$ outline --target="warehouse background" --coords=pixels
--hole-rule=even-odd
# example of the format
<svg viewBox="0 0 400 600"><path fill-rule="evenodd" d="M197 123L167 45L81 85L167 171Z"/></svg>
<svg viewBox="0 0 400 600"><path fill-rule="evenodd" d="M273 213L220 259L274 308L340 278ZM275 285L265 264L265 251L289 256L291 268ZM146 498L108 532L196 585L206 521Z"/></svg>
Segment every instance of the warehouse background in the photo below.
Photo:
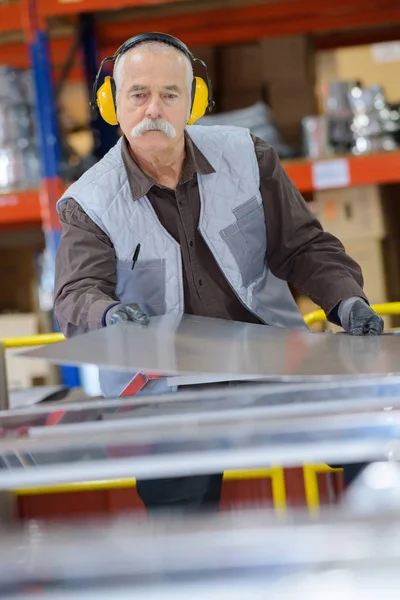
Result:
<svg viewBox="0 0 400 600"><path fill-rule="evenodd" d="M0 338L54 331L56 327L52 317L52 288L55 254L61 230L53 207L62 190L105 154L118 138L118 129L105 126L89 108L89 93L100 58L112 54L124 40L141 31L158 30L178 36L210 67L217 110L201 122L244 125L276 147L287 171L327 230L340 237L347 250L363 267L366 291L372 303L400 299L399 196L400 164L400 10L394 1L364 3L354 0L325 2L321 9L316 1L193 1L162 2L149 6L147 0L116 2L112 12L103 0L83 0L76 2L58 2L54 0L23 1L0 4ZM63 382L70 386L84 385L88 392L97 392L89 370L61 369L8 357L7 366L11 389ZM293 290L303 315L316 308L310 300ZM397 324L387 318L387 326Z"/></svg>

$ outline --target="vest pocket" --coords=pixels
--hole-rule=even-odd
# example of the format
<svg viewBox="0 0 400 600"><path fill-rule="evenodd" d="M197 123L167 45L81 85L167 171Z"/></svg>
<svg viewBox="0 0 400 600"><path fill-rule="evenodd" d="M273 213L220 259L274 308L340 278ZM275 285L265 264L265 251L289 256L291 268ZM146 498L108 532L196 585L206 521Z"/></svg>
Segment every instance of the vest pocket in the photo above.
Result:
<svg viewBox="0 0 400 600"><path fill-rule="evenodd" d="M127 261L117 260L117 287L116 291L117 295L122 302L137 302L150 317L165 314L165 268L164 259L152 259L150 260L139 260L132 271L132 261Z"/></svg>
<svg viewBox="0 0 400 600"><path fill-rule="evenodd" d="M242 276L243 284L247 287L262 274L265 265L266 257L266 230L263 206L258 204L257 201L252 199L235 209L234 213L237 219L236 222L221 230L220 234L232 253L240 271ZM256 202L258 208L254 208Z"/></svg>

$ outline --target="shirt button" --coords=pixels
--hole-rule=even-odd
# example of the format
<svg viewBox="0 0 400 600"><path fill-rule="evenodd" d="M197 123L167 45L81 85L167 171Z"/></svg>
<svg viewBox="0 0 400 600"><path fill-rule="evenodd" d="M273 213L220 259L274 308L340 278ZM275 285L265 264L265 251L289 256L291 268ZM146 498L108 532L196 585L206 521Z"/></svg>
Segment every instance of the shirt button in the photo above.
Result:
<svg viewBox="0 0 400 600"><path fill-rule="evenodd" d="M194 242L193 241L189 241L191 242L189 243L192 248L194 246Z"/></svg>
<svg viewBox="0 0 400 600"><path fill-rule="evenodd" d="M201 285L202 287L203 283L201 279L200 278L198 282L200 287Z"/></svg>
<svg viewBox="0 0 400 600"><path fill-rule="evenodd" d="M179 202L179 206L184 206L184 203L181 199Z"/></svg>

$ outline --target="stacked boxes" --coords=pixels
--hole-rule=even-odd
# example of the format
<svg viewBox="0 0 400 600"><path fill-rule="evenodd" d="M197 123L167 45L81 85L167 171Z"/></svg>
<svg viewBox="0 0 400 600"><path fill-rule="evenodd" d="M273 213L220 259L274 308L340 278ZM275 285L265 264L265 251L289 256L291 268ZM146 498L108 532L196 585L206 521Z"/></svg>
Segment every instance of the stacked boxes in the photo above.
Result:
<svg viewBox="0 0 400 600"><path fill-rule="evenodd" d="M315 54L313 44L308 36L299 35L284 37L263 39L260 43L262 78L265 84L267 92L267 101L273 112L278 125L286 142L298 147L301 145L301 122L304 117L317 112L317 97L315 91Z"/></svg>
<svg viewBox="0 0 400 600"><path fill-rule="evenodd" d="M308 314L321 309L320 307L314 303L307 297L303 295L301 295L296 298L296 302L299 310L303 317ZM325 322L316 322L310 326L310 330L314 332L323 332L325 329Z"/></svg>
<svg viewBox="0 0 400 600"><path fill-rule="evenodd" d="M290 37L268 38L254 43L234 45L217 48L216 76L219 84L219 92L217 96L217 110L223 112L246 108L261 100L265 100L272 110L273 115L285 141L299 149L301 145L301 122L303 118L317 111L317 101L315 91L315 71L314 50L308 36L291 36Z"/></svg>
<svg viewBox="0 0 400 600"><path fill-rule="evenodd" d="M260 44L257 42L247 44L241 44L224 47L217 49L217 76L220 87L218 97L218 111L225 112L245 108L251 106L263 98L263 88L261 72L261 59Z"/></svg>
<svg viewBox="0 0 400 600"><path fill-rule="evenodd" d="M335 190L315 192L313 208L325 230L330 232L340 239L344 246L346 251L362 268L364 280L364 289L370 303L382 303L389 300L389 291L383 246L384 241L388 236L388 229L386 225L385 215L390 203L390 199L384 187L374 186L362 186ZM389 317L385 322L386 327L391 326Z"/></svg>
<svg viewBox="0 0 400 600"><path fill-rule="evenodd" d="M9 389L13 390L20 389L25 389L35 385L57 385L59 380L56 368L50 365L45 361L33 360L26 358L19 358L18 353L22 351L19 349L7 349L6 354L7 382ZM0 337L4 338L24 336L32 336L40 333L40 320L38 315L34 313L24 313L22 314L14 314L0 315Z"/></svg>
<svg viewBox="0 0 400 600"><path fill-rule="evenodd" d="M394 299L400 300L400 295L394 289L394 282L399 281L400 255L398 244L399 236L394 232L392 220L397 224L393 210L397 212L396 206L398 194L386 187L373 185L315 192L310 206L311 210L320 221L325 231L330 232L341 241L347 253L361 266L364 280L364 290L371 304L384 303ZM301 296L296 301L303 315L318 308L307 297ZM385 317L385 328L392 327L393 320L389 317ZM318 323L311 328L315 331L321 331L323 326ZM337 327L330 325L330 329L337 331Z"/></svg>

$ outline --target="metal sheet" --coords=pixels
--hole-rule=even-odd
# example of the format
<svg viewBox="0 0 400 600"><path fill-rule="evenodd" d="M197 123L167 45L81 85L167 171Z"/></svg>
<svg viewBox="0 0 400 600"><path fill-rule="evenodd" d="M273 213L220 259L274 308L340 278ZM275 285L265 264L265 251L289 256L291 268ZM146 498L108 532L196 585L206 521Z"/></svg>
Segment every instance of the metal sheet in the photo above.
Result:
<svg viewBox="0 0 400 600"><path fill-rule="evenodd" d="M389 377L377 380L295 385L260 385L227 387L217 390L172 394L159 397L95 401L74 404L62 403L0 414L0 489L90 480L136 476L143 478L212 472L238 468L265 467L271 464L294 466L307 462L351 462L387 459L397 452L400 435L400 377Z"/></svg>
<svg viewBox="0 0 400 600"><path fill-rule="evenodd" d="M385 514L365 520L354 514L336 510L327 518L312 523L302 514L291 514L290 522L277 522L265 511L253 511L206 516L201 519L160 518L146 523L133 519L110 519L106 522L91 522L45 525L35 522L24 530L2 530L0 548L0 593L2 598L16 586L49 587L49 593L75 591L78 598L173 598L173 588L177 598L200 598L207 591L207 598L266 598L281 599L291 598L330 597L329 588L335 579L334 591L338 597L353 598L358 596L344 592L349 581L358 592L371 584L375 595L361 594L365 598L377 598L384 590L386 598L397 598L399 581L399 540L400 527L398 514ZM397 596L386 593L394 583ZM383 587L377 592L377 578ZM131 590L131 597L124 593L129 586ZM290 591L292 595L282 595L282 591ZM300 587L294 592L295 583ZM235 593L239 588L241 595Z"/></svg>
<svg viewBox="0 0 400 600"><path fill-rule="evenodd" d="M284 466L298 466L304 463L320 463L337 464L349 462L369 462L400 457L400 412L388 413L320 417L271 420L266 416L250 415L241 419L224 416L184 427L178 422L152 424L151 419L146 427L139 427L135 420L128 420L123 426L115 427L99 423L88 430L71 428L67 435L61 435L56 427L53 435L35 435L35 429L30 429L26 438L5 437L0 442L0 489L7 489L81 481L135 477L145 479L220 472L229 469L262 468L274 463Z"/></svg>
<svg viewBox="0 0 400 600"><path fill-rule="evenodd" d="M10 390L9 395L9 400L10 408L14 409L18 409L22 407L28 407L46 401L58 395L66 395L66 387L62 385L50 385L46 386L36 386L31 388Z"/></svg>
<svg viewBox="0 0 400 600"><path fill-rule="evenodd" d="M327 379L337 376L365 376L400 373L400 336L386 335L378 337L355 337L339 334L321 334L199 317L167 315L151 319L149 327L126 323L112 326L50 346L23 353L31 358L36 357L60 364L92 364L124 370L140 370L171 375L192 374L224 375L226 379L240 375L244 378L256 376L281 380Z"/></svg>
<svg viewBox="0 0 400 600"><path fill-rule="evenodd" d="M400 410L400 376L361 380L306 384L263 384L231 385L213 389L183 391L155 397L142 395L131 398L96 400L92 399L81 402L60 402L0 412L0 438L43 436L57 438L64 435L71 437L82 433L118 430L122 428L133 430L148 430L156 426L167 426L188 427L229 421L243 423L249 419L268 418L269 423L275 420L322 416L326 418L339 415L354 415L381 411L387 416L391 410Z"/></svg>
<svg viewBox="0 0 400 600"><path fill-rule="evenodd" d="M338 597L353 600L360 598L371 600L382 597L386 600L398 600L398 590L400 583L398 564L390 566L362 567L355 566L338 571L329 568L316 572L312 570L301 570L297 573L285 574L277 573L274 579L262 573L256 573L251 569L244 573L240 571L229 577L222 575L207 579L208 573L204 573L200 580L193 577L185 577L177 581L167 577L166 581L143 584L134 583L125 585L118 582L108 582L104 585L95 584L91 586L85 583L81 586L62 584L53 587L51 583L35 590L35 596L44 600L122 600L185 600L202 600L206 599L211 600L260 600L293 600L318 600L318 598L332 598L332 589ZM2 600L31 600L31 592L28 588L27 595L23 593L2 595Z"/></svg>

